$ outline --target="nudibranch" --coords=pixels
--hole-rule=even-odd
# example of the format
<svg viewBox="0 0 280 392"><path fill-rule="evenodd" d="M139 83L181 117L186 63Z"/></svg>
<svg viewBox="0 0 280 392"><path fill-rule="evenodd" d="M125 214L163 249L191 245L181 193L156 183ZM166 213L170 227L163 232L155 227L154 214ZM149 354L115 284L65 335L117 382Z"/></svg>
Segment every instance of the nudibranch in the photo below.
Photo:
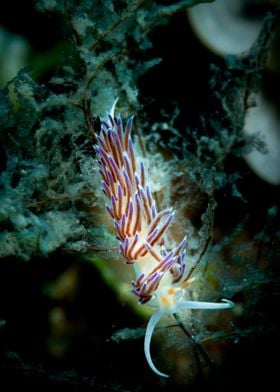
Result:
<svg viewBox="0 0 280 392"><path fill-rule="evenodd" d="M127 264L133 264L137 278L132 283L132 293L137 296L140 304L148 304L155 308L155 312L150 319L147 326L144 342L144 350L147 361L151 369L159 376L169 377L157 369L152 360L150 352L150 345L153 332L158 322L163 315L176 313L179 309L227 309L233 307L233 302L223 299L221 303L203 302L185 300L186 288L192 280L186 278L186 266L185 262L186 252L186 237L176 246L172 249L168 249L163 245L166 233L172 222L175 212L171 207L158 211L148 182L143 160L137 166L131 135L133 116L129 117L124 128L120 115L114 116L116 100L110 111L101 121L101 129L100 134L96 136L98 142L94 147L98 160L103 191L110 203L105 206L113 221L119 243L119 250Z"/></svg>

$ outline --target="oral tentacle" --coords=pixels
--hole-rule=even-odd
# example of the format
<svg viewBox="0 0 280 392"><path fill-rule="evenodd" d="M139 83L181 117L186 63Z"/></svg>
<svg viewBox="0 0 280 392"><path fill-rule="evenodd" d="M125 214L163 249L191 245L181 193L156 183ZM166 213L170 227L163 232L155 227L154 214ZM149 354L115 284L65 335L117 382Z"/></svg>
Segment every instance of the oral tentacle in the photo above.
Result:
<svg viewBox="0 0 280 392"><path fill-rule="evenodd" d="M213 310L230 309L234 307L234 303L232 301L225 299L220 300L223 302L219 303L210 302L196 301L182 301L178 302L176 306L176 310L182 309L201 310Z"/></svg>
<svg viewBox="0 0 280 392"><path fill-rule="evenodd" d="M150 349L152 336L154 331L157 324L161 318L165 313L165 312L160 310L156 312L155 312L150 319L147 325L144 342L144 351L146 359L151 369L152 370L159 376L167 378L170 376L166 374L159 371L154 364L152 360L151 355Z"/></svg>

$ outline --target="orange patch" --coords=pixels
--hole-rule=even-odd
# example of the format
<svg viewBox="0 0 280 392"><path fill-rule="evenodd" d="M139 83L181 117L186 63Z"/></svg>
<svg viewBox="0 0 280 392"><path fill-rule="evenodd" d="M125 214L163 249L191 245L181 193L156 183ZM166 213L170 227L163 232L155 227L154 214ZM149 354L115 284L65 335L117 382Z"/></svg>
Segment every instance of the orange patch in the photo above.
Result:
<svg viewBox="0 0 280 392"><path fill-rule="evenodd" d="M191 278L186 281L183 281L181 285L181 287L186 287L190 284L195 280L195 278Z"/></svg>
<svg viewBox="0 0 280 392"><path fill-rule="evenodd" d="M177 292L181 290L181 288L171 288L168 290L168 294L171 295L172 295Z"/></svg>

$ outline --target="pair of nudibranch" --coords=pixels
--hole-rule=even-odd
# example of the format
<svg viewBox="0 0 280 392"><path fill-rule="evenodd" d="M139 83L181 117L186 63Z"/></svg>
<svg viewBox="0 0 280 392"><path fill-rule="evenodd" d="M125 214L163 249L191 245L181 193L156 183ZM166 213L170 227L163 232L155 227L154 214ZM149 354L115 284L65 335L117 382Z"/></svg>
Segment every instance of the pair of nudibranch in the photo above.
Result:
<svg viewBox="0 0 280 392"><path fill-rule="evenodd" d="M161 376L168 377L167 375L157 370L151 358L150 345L153 332L158 322L163 315L176 313L179 309L227 309L233 307L233 302L223 299L221 303L203 302L184 300L186 289L191 280L186 278L185 250L186 242L186 237L176 246L172 249L166 249L164 245L164 237L172 222L175 212L170 208L158 211L148 183L143 161L137 167L131 135L133 116L130 116L124 129L121 117L114 115L116 100L110 111L101 121L101 130L97 138L97 144L94 146L99 164L103 192L111 202L105 207L113 220L118 239L120 243L119 248L120 252L128 264L134 264L136 279L132 283L132 291L139 299L140 304L148 303L156 309L148 323L145 336L144 347L145 354L148 364L155 373Z"/></svg>

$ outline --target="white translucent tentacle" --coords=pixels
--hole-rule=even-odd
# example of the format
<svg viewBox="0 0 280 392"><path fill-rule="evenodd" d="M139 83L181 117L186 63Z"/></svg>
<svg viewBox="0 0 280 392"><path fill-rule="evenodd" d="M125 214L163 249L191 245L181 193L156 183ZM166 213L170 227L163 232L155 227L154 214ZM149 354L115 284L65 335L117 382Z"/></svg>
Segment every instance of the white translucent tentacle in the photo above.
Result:
<svg viewBox="0 0 280 392"><path fill-rule="evenodd" d="M220 300L223 302L219 303L205 302L197 301L185 301L179 302L176 306L176 310L181 309L207 309L211 310L228 309L232 308L235 306L233 302L229 300L225 299Z"/></svg>
<svg viewBox="0 0 280 392"><path fill-rule="evenodd" d="M144 350L146 358L147 361L151 369L158 375L164 377L169 377L168 375L159 371L155 366L152 360L150 350L151 339L155 328L157 324L160 319L166 312L162 311L156 311L152 316L149 321L147 325L145 336L144 345Z"/></svg>
<svg viewBox="0 0 280 392"><path fill-rule="evenodd" d="M114 102L110 110L110 114L113 119L115 116L115 108L118 101L119 97L117 97Z"/></svg>

